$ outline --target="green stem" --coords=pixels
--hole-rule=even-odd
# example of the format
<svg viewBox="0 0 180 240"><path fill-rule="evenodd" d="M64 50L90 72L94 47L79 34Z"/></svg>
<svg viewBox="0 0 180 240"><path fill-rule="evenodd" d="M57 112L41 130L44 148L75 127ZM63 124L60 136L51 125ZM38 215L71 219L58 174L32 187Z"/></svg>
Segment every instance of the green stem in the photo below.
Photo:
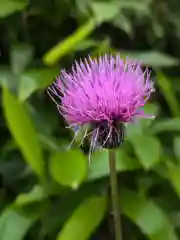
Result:
<svg viewBox="0 0 180 240"><path fill-rule="evenodd" d="M115 240L122 240L121 222L120 219L120 211L118 197L118 193L117 178L116 165L115 152L111 150L109 150L109 159L110 177L111 192L112 202L112 207L114 220L115 232Z"/></svg>

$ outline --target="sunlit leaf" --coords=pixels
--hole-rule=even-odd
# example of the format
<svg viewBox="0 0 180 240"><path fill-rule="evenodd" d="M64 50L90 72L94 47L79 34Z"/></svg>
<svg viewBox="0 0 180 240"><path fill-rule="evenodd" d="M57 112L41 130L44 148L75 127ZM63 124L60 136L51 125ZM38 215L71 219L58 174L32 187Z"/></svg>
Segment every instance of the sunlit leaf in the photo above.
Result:
<svg viewBox="0 0 180 240"><path fill-rule="evenodd" d="M46 195L44 190L41 186L37 185L36 186L35 185L31 191L27 193L23 193L17 196L16 201L15 199L15 204L19 206L21 206L35 202L36 202L40 201L44 199Z"/></svg>
<svg viewBox="0 0 180 240"><path fill-rule="evenodd" d="M178 238L167 216L166 215L154 202L147 199L141 194L132 191L126 190L122 191L121 192L121 206L122 210L134 223L138 225L141 230L149 239L154 240L177 240Z"/></svg>
<svg viewBox="0 0 180 240"><path fill-rule="evenodd" d="M41 175L43 174L44 168L44 164L42 156L42 150L33 124L29 116L25 105L21 104L16 98L15 96L11 94L8 90L4 88L3 91L3 106L5 114L6 119L10 130L17 143L18 144L23 155L28 164L34 169L34 171Z"/></svg>
<svg viewBox="0 0 180 240"><path fill-rule="evenodd" d="M84 240L88 239L95 230L102 220L104 216L106 208L106 198L104 197L90 197L92 198L87 199L77 208L69 219L65 224L61 231L60 232L57 237L57 240Z"/></svg>
<svg viewBox="0 0 180 240"><path fill-rule="evenodd" d="M85 178L87 174L88 164L88 162L86 158L81 151L77 150L72 150L64 152L60 152L53 154L50 160L50 172L52 177L59 183L63 185L69 186L75 189L78 187Z"/></svg>
<svg viewBox="0 0 180 240"><path fill-rule="evenodd" d="M19 11L25 8L28 3L28 1L26 0L1 0L0 3L0 18L3 18L8 16L13 13L17 11Z"/></svg>

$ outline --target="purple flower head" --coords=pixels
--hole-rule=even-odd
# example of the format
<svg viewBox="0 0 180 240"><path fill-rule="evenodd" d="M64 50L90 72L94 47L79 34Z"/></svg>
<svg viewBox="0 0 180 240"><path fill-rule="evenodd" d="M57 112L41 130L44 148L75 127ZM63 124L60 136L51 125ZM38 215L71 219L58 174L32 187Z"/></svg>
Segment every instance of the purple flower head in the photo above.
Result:
<svg viewBox="0 0 180 240"><path fill-rule="evenodd" d="M60 98L62 104L56 104L60 113L65 119L69 126L77 129L75 136L79 131L82 126L91 126L91 152L97 143L103 147L110 148L117 147L122 142L123 136L124 123L134 122L133 121L135 117L153 117L145 115L142 109L150 97L151 94L154 90L152 81L150 79L150 74L147 70L143 71L139 63L128 59L124 60L118 55L114 57L110 55L106 55L97 59L86 58L78 64L76 61L70 74L63 70L57 80L50 89L53 94ZM88 134L86 130L85 138Z"/></svg>

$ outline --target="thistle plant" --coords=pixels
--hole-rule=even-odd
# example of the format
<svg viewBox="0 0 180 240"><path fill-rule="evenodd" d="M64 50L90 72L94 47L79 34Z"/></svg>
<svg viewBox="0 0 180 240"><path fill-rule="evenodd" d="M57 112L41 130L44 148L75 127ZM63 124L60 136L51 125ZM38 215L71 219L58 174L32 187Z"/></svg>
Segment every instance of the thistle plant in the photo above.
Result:
<svg viewBox="0 0 180 240"><path fill-rule="evenodd" d="M55 102L53 95L54 95L60 99L60 104L56 102L59 113L63 116L69 127L76 131L74 138L78 135L82 128L85 129L82 141L88 136L90 140L90 144L89 159L96 146L110 150L109 151L110 182L111 186L112 204L115 226L115 240L122 240L122 232L120 220L120 204L118 198L118 189L117 184L115 150L117 148L123 143L126 123L134 123L135 118L154 118L154 116L146 115L143 111L143 107L149 99L151 94L154 90L153 84L150 78L150 73L147 69L143 71L139 62L127 59L121 59L120 54L115 57L107 54L96 59L89 57L75 63L72 67L72 71L68 73L64 70L62 70L60 75L49 89L50 95Z"/></svg>

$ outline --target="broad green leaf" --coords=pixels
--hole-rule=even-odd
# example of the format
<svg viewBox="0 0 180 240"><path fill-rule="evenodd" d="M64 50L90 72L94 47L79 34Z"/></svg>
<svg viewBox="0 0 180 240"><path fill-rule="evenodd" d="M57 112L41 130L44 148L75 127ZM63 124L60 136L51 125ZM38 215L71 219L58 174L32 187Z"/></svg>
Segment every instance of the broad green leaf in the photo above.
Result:
<svg viewBox="0 0 180 240"><path fill-rule="evenodd" d="M119 12L119 8L116 2L93 2L91 5L94 16L99 24L102 24L100 23L110 21L115 17L116 17Z"/></svg>
<svg viewBox="0 0 180 240"><path fill-rule="evenodd" d="M60 152L53 154L51 158L50 159L50 171L51 175L56 181L62 185L70 186L74 189L76 189L86 177L88 168L88 161L86 158L80 150L71 150L64 152Z"/></svg>
<svg viewBox="0 0 180 240"><path fill-rule="evenodd" d="M59 60L73 49L74 49L77 44L78 44L94 31L94 30L96 27L96 23L94 19L90 19L90 20L80 27L72 34L64 40L48 51L43 57L43 62L48 65L52 65L59 61Z"/></svg>
<svg viewBox="0 0 180 240"><path fill-rule="evenodd" d="M104 151L98 152L98 151L92 154L91 159L90 168L88 178L89 180L93 180L104 177L108 175L109 175L109 155L107 150L102 150ZM117 150L116 153L116 165L117 171L130 171L132 170L141 168L140 164L135 159L128 157L124 150Z"/></svg>
<svg viewBox="0 0 180 240"><path fill-rule="evenodd" d="M171 84L170 79L166 78L163 74L159 73L158 72L157 77L158 84L168 104L170 109L171 109L172 114L176 117L180 116L180 108L178 103L178 99L176 97Z"/></svg>
<svg viewBox="0 0 180 240"><path fill-rule="evenodd" d="M67 222L66 222L64 226L60 232L57 237L57 240L84 240L88 239L95 230L102 220L104 216L106 208L106 201L105 197L95 197L95 196L85 200L74 212Z"/></svg>
<svg viewBox="0 0 180 240"><path fill-rule="evenodd" d="M171 118L159 121L156 120L150 130L151 134L157 134L163 132L169 132L178 131L179 133L180 129L180 118L172 118L170 119Z"/></svg>
<svg viewBox="0 0 180 240"><path fill-rule="evenodd" d="M121 207L124 214L128 216L134 223L138 225L141 230L149 239L154 240L178 240L178 238L166 214L152 201L147 199L141 194L128 190L124 190L122 191L121 192Z"/></svg>
<svg viewBox="0 0 180 240"><path fill-rule="evenodd" d="M159 141L154 137L142 135L137 135L135 138L131 139L131 141L134 147L135 152L140 162L144 168L149 169L151 168L158 163L159 163L161 151L161 146Z"/></svg>
<svg viewBox="0 0 180 240"><path fill-rule="evenodd" d="M20 75L20 83L19 92L18 96L21 101L25 101L32 93L40 89L43 89L50 85L57 76L59 72L60 71L56 68L52 69L32 69L28 71L24 72Z"/></svg>
<svg viewBox="0 0 180 240"><path fill-rule="evenodd" d="M19 74L23 71L24 71L27 66L31 61L33 56L33 50L32 46L28 45L16 45L12 46L10 54L11 54L11 68L13 73L15 74Z"/></svg>
<svg viewBox="0 0 180 240"><path fill-rule="evenodd" d="M43 200L46 196L44 189L41 186L37 185L36 186L35 185L31 191L27 193L23 193L18 195L15 201L15 205L21 206L35 202L37 202Z"/></svg>
<svg viewBox="0 0 180 240"><path fill-rule="evenodd" d="M0 3L0 18L3 18L8 16L13 13L17 11L23 10L26 6L28 3L28 1L26 0L1 0Z"/></svg>
<svg viewBox="0 0 180 240"><path fill-rule="evenodd" d="M128 56L132 58L133 59L141 61L143 63L153 67L169 67L180 64L179 63L179 61L177 59L170 56L166 54L159 52L154 51L140 52L135 52L137 51L129 52L121 51L119 52L123 55L121 56Z"/></svg>
<svg viewBox="0 0 180 240"><path fill-rule="evenodd" d="M180 160L180 136L176 137L174 137L173 145L174 151L175 154L177 159Z"/></svg>
<svg viewBox="0 0 180 240"><path fill-rule="evenodd" d="M21 151L24 156L25 159L35 172L41 175L43 175L44 169L44 164L42 154L42 150L33 124L28 114L28 112L25 105L19 102L14 95L11 94L8 90L4 88L3 91L3 106L6 119L7 122L10 130L14 138L19 146Z"/></svg>
<svg viewBox="0 0 180 240"><path fill-rule="evenodd" d="M1 214L0 219L0 239L3 240L13 240L11 239L18 240L23 240L27 232L30 228L34 222L35 219L25 216L22 215L16 211L10 208L11 209L6 208Z"/></svg>

